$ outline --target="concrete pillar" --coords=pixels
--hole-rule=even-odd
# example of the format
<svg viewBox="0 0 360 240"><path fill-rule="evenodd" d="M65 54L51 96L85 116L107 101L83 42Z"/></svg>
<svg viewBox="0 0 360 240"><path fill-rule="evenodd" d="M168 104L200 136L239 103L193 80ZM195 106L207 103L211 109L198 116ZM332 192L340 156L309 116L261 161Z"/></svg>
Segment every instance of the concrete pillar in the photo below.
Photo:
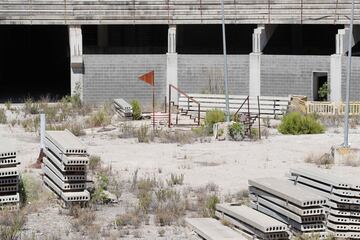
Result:
<svg viewBox="0 0 360 240"><path fill-rule="evenodd" d="M330 76L330 101L341 102L343 97L341 93L342 81L342 64L346 59L343 57L347 55L348 50L348 42L350 35L349 26L346 25L344 29L339 29L336 38L336 50L335 54L331 55ZM352 47L360 40L360 26L354 26L354 30L352 36Z"/></svg>
<svg viewBox="0 0 360 240"><path fill-rule="evenodd" d="M167 68L166 95L168 98L168 90L169 84L171 84L175 86L178 86L178 58L176 50L176 25L170 25L168 31L168 42L167 63ZM172 94L172 101L178 102L177 101L177 96L176 94Z"/></svg>
<svg viewBox="0 0 360 240"><path fill-rule="evenodd" d="M70 61L71 67L70 65L71 77L71 95L73 96L78 94L80 97L82 101L83 97L83 48L82 35L81 26L77 25L70 25L69 28L69 34L70 56Z"/></svg>
<svg viewBox="0 0 360 240"><path fill-rule="evenodd" d="M261 96L261 58L262 52L272 35L277 25L259 25L254 31L252 36L253 42L253 47L252 52L249 56L249 95L252 97Z"/></svg>

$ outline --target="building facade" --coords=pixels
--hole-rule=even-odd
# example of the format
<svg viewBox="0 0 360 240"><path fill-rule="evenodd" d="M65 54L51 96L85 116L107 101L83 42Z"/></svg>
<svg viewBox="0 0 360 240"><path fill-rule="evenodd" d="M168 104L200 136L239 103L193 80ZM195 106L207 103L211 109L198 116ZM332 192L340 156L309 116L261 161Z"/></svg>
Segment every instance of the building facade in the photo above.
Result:
<svg viewBox="0 0 360 240"><path fill-rule="evenodd" d="M0 44L1 48L0 63L0 100L50 94L52 98L77 93L88 103L101 103L117 98L138 99L145 103L150 102L152 95L151 89L137 78L145 72L155 69L155 83L157 102L162 104L168 93L168 85L172 84L189 93L223 93L223 64L221 30L221 0L30 0L5 0L0 2ZM348 38L352 37L354 55L351 82L351 100L360 99L360 61L358 47L360 36L360 11L356 8L354 32L350 34L348 26L352 0L225 0L225 14L228 49L229 81L230 94L275 96L304 95L310 99L319 100L318 91L325 82L329 87L329 101L343 101L345 92L346 61Z"/></svg>

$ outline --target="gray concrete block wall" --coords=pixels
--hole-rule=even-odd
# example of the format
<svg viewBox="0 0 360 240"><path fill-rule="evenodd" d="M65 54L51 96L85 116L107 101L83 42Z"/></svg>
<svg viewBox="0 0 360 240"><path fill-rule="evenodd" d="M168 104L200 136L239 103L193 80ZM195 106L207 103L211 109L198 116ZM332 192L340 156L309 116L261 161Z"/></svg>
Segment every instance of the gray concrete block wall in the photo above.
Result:
<svg viewBox="0 0 360 240"><path fill-rule="evenodd" d="M84 55L84 64L85 68L84 79L84 86L83 93L85 102L99 104L112 100L115 98L123 98L129 101L136 99L140 100L144 106L151 106L152 102L152 87L137 78L148 71L155 70L155 91L157 104L163 104L165 96L166 80L166 55Z"/></svg>
<svg viewBox="0 0 360 240"><path fill-rule="evenodd" d="M350 100L353 101L359 101L360 99L360 57L353 57L352 60L352 67L350 83ZM346 95L346 85L347 57L343 57L342 62L342 79L341 83L342 87L342 97L343 101L345 101Z"/></svg>
<svg viewBox="0 0 360 240"><path fill-rule="evenodd" d="M330 82L330 56L308 56L286 55L263 55L261 59L261 95L266 96L277 96L300 95L304 95L312 99L313 77L313 72L328 72L328 82Z"/></svg>
<svg viewBox="0 0 360 240"><path fill-rule="evenodd" d="M223 66L223 55L178 55L178 86L187 93L224 93ZM248 95L249 89L249 55L228 55L228 78L229 94Z"/></svg>

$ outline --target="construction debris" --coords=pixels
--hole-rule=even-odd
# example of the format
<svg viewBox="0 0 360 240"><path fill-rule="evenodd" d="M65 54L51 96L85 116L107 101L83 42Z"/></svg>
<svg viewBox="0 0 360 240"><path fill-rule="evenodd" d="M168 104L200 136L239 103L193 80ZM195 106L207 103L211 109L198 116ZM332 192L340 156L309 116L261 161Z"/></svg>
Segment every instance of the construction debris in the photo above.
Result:
<svg viewBox="0 0 360 240"><path fill-rule="evenodd" d="M119 99L114 99L114 106L115 110L119 115L123 117L132 118L133 113L132 106L127 102L123 99L121 98Z"/></svg>
<svg viewBox="0 0 360 240"><path fill-rule="evenodd" d="M224 221L242 231L243 235L247 236L248 238L269 239L277 240L278 239L289 239L288 229L287 225L279 221L260 212L246 206L242 205L220 204L216 204L216 216L223 221Z"/></svg>
<svg viewBox="0 0 360 240"><path fill-rule="evenodd" d="M1 210L7 209L8 210L15 210L19 208L20 199L19 190L19 171L17 166L21 163L16 157L17 153L15 147L7 141L3 139L0 146L0 206Z"/></svg>
<svg viewBox="0 0 360 240"><path fill-rule="evenodd" d="M341 178L333 175L325 174L318 170L316 172L304 169L290 169L290 179L298 186L308 190L324 197L328 200L324 207L326 215L326 224L328 231L332 232L336 238L343 238L360 239L360 180L351 178Z"/></svg>
<svg viewBox="0 0 360 240"><path fill-rule="evenodd" d="M44 143L45 145L44 154L45 154L43 170L44 174L44 183L49 188L62 199L63 199L65 203L76 202L86 202L90 200L90 195L86 188L86 167L89 163L89 157L85 145L75 136L70 131L67 130L63 131L46 131Z"/></svg>
<svg viewBox="0 0 360 240"><path fill-rule="evenodd" d="M290 182L284 181L274 178L259 178L261 179L249 180L249 188L251 200L251 207L290 226L292 231L296 234L307 233L318 233L322 236L324 236L325 227L324 223L325 219L325 213L322 207L327 202L326 198L314 193L305 190L299 186L296 186Z"/></svg>

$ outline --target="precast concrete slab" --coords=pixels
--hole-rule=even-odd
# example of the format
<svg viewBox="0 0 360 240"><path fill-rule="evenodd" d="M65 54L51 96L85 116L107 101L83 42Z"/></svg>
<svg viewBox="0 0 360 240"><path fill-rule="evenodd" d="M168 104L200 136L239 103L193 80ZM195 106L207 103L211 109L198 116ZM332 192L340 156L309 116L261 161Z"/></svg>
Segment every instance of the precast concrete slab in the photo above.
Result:
<svg viewBox="0 0 360 240"><path fill-rule="evenodd" d="M216 210L224 213L232 217L253 227L259 230L264 233L276 232L287 231L287 226L281 222L277 220L259 212L253 209L243 205L239 206L227 204L216 204Z"/></svg>
<svg viewBox="0 0 360 240"><path fill-rule="evenodd" d="M16 203L20 201L19 193L17 193L15 194L3 196L0 196L0 202L1 204L6 203Z"/></svg>
<svg viewBox="0 0 360 240"><path fill-rule="evenodd" d="M69 183L65 183L53 172L46 166L43 169L44 172L46 176L52 180L58 187L64 191L77 190L83 190L86 188L86 184L83 182Z"/></svg>
<svg viewBox="0 0 360 240"><path fill-rule="evenodd" d="M310 186L300 181L295 182L294 178L290 180L295 184L296 182L296 186L298 186L309 191L329 199L335 202L341 203L344 204L355 204L360 205L360 198L354 197L353 198L349 197L337 196L339 195L332 194Z"/></svg>
<svg viewBox="0 0 360 240"><path fill-rule="evenodd" d="M46 158L54 164L60 171L65 172L81 172L86 170L86 166L85 165L77 166L69 166L65 165L55 156L50 152L45 150L44 151Z"/></svg>
<svg viewBox="0 0 360 240"><path fill-rule="evenodd" d="M0 178L0 186L6 185L10 185L17 184L19 183L19 179L18 176L13 176L15 177L4 178Z"/></svg>
<svg viewBox="0 0 360 240"><path fill-rule="evenodd" d="M299 231L304 232L318 232L325 231L325 226L323 223L305 224L301 224L293 220L288 217L281 214L269 208L258 203L250 202L250 206L254 209L255 209L282 222L289 225Z"/></svg>
<svg viewBox="0 0 360 240"><path fill-rule="evenodd" d="M280 199L273 195L251 186L249 188L250 195L256 196L260 196L264 199L268 200L289 210L301 216L310 216L314 215L323 214L324 212L323 207L319 207L301 208L293 204L292 204L285 200Z"/></svg>
<svg viewBox="0 0 360 240"><path fill-rule="evenodd" d="M18 202L14 202L16 203L5 203L0 205L0 210L5 211L3 210L10 211L14 211L19 210L20 207Z"/></svg>
<svg viewBox="0 0 360 240"><path fill-rule="evenodd" d="M87 190L72 192L64 192L46 176L44 176L44 182L48 188L49 188L65 201L70 202L90 201L90 195L88 191Z"/></svg>
<svg viewBox="0 0 360 240"><path fill-rule="evenodd" d="M44 158L44 163L46 166L47 167L58 176L59 176L60 179L65 182L71 182L78 181L76 182L86 181L86 174L83 172L76 172L72 174L71 172L66 172L64 173L59 170L53 163L46 158Z"/></svg>
<svg viewBox="0 0 360 240"><path fill-rule="evenodd" d="M65 154L84 155L88 155L86 146L76 137L68 130L66 129L63 131L46 131L45 133L45 137L49 140L55 145Z"/></svg>
<svg viewBox="0 0 360 240"><path fill-rule="evenodd" d="M14 157L10 157L12 158L0 158L0 168L8 167L11 166L9 167L14 167L19 164L20 164L20 161L16 158Z"/></svg>
<svg viewBox="0 0 360 240"><path fill-rule="evenodd" d="M300 176L296 176L292 175L291 177L290 175L290 179L296 183L296 182L300 182L310 186L314 188L316 188L322 191L327 192L330 194L336 194L340 196L349 197L359 197L360 195L360 191L352 190L348 189L344 189L336 188L332 186L321 182L316 182L318 181L310 179Z"/></svg>
<svg viewBox="0 0 360 240"><path fill-rule="evenodd" d="M255 228L248 224L238 220L231 216L219 211L216 211L215 214L216 217L221 220L224 220L228 223L241 231L247 238L254 239L264 239L271 240L288 239L289 235L286 231L275 232L271 232L265 233Z"/></svg>
<svg viewBox="0 0 360 240"><path fill-rule="evenodd" d="M244 236L228 227L225 226L218 221L214 219L208 218L186 218L185 220L188 226L195 232L200 236L206 240L247 240Z"/></svg>
<svg viewBox="0 0 360 240"><path fill-rule="evenodd" d="M338 231L351 231L353 232L360 231L360 225L344 224L339 224L331 222L328 221L326 224L327 228L332 229Z"/></svg>
<svg viewBox="0 0 360 240"><path fill-rule="evenodd" d="M327 212L329 214L337 216L355 217L360 217L360 212L358 211L345 210L333 209L329 207L325 206L324 205L325 212Z"/></svg>
<svg viewBox="0 0 360 240"><path fill-rule="evenodd" d="M17 192L18 190L18 186L16 183L16 185L0 186L0 193L4 194L5 193Z"/></svg>
<svg viewBox="0 0 360 240"><path fill-rule="evenodd" d="M360 239L360 232L356 232L344 231L346 232L341 231L337 231L328 229L329 233L333 235L336 239Z"/></svg>
<svg viewBox="0 0 360 240"><path fill-rule="evenodd" d="M290 182L285 181L274 178L260 178L258 179L249 180L249 185L257 188L261 190L288 201L298 206L303 207L310 207L314 206L318 207L326 203L326 198L305 190L298 186L296 186Z"/></svg>
<svg viewBox="0 0 360 240"><path fill-rule="evenodd" d="M54 144L49 140L45 138L44 142L47 149L44 150L45 155L49 152L59 159L62 162L66 165L88 165L89 161L89 159L87 155L66 155Z"/></svg>
<svg viewBox="0 0 360 240"><path fill-rule="evenodd" d="M8 168L0 168L0 178L4 177L8 178L9 177L14 177L19 175L19 172L17 167L12 167Z"/></svg>
<svg viewBox="0 0 360 240"><path fill-rule="evenodd" d="M360 190L360 181L358 178L350 177L351 176L343 177L336 176L326 173L322 172L318 169L316 169L316 171L308 169L298 168L300 169L290 169L290 174L294 176L302 176L306 178L312 179L316 181L320 182L333 186L337 188L349 189Z"/></svg>
<svg viewBox="0 0 360 240"><path fill-rule="evenodd" d="M327 218L327 220L332 222L336 224L356 224L360 225L360 218L356 218L344 217L332 215L328 215Z"/></svg>

